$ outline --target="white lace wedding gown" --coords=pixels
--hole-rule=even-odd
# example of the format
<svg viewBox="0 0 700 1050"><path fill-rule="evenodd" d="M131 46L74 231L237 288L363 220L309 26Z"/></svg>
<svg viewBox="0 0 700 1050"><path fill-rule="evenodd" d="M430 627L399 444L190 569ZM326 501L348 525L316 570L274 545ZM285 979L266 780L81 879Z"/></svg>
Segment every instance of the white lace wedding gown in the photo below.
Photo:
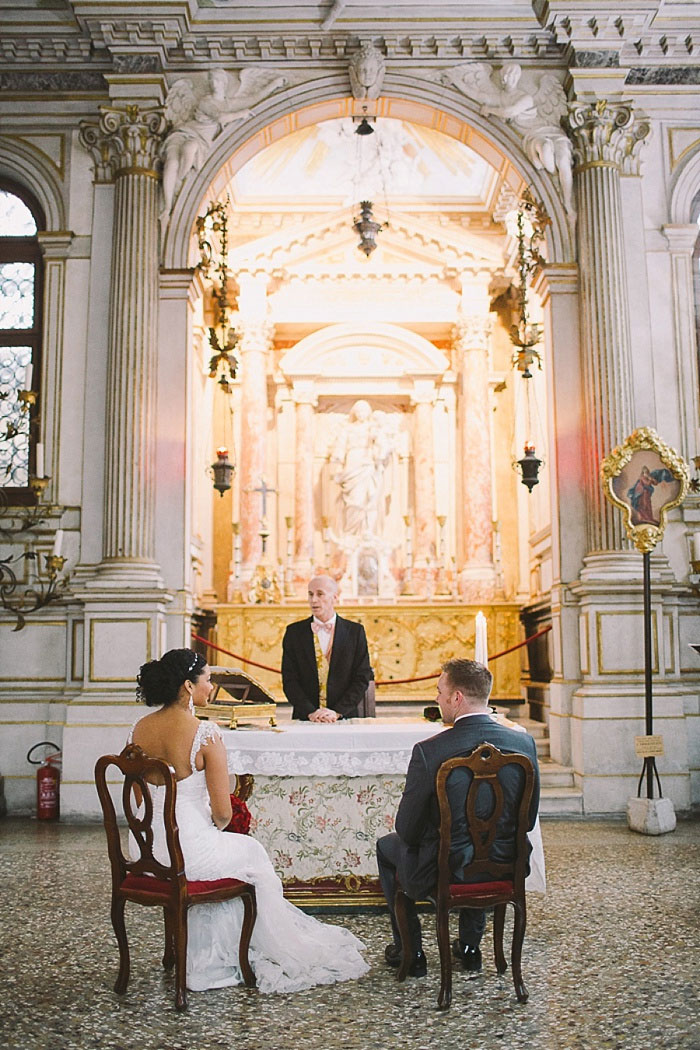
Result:
<svg viewBox="0 0 700 1050"><path fill-rule="evenodd" d="M214 723L201 722L195 735L190 756L191 775L177 783L176 816L188 880L211 880L230 877L252 883L256 889L258 913L252 936L249 955L260 992L293 992L319 985L359 978L370 968L359 952L365 947L349 930L317 921L284 900L281 881L276 874L263 846L251 836L219 831L212 821L204 771L196 771L195 757L203 744L220 730ZM240 899L193 906L189 911L186 980L188 989L195 991L243 983L237 960L243 912ZM167 864L163 824L154 815L154 855ZM164 788L150 786L155 809L163 804Z"/></svg>

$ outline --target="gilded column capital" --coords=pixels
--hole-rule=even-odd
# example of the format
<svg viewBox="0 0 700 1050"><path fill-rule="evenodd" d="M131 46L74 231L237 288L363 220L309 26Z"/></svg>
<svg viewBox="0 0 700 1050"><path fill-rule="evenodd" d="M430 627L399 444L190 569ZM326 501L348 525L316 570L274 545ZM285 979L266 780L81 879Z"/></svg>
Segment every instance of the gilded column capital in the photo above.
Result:
<svg viewBox="0 0 700 1050"><path fill-rule="evenodd" d="M625 175L639 174L639 162L642 143L649 136L650 126L648 118L643 114L635 111L630 102L610 102L604 98L592 103L574 102L568 104L568 115L565 120L573 146L576 173L591 167L616 167Z"/></svg>
<svg viewBox="0 0 700 1050"><path fill-rule="evenodd" d="M493 325L492 319L488 316L483 314L464 314L459 317L453 326L451 334L453 347L459 351L479 350L484 351L488 349L488 343Z"/></svg>
<svg viewBox="0 0 700 1050"><path fill-rule="evenodd" d="M158 155L167 124L166 118L160 108L142 110L138 105L129 104L124 107L102 107L98 124L82 120L80 126L79 139L84 148L91 153L95 163L95 182L108 184L124 174L142 174L158 179Z"/></svg>

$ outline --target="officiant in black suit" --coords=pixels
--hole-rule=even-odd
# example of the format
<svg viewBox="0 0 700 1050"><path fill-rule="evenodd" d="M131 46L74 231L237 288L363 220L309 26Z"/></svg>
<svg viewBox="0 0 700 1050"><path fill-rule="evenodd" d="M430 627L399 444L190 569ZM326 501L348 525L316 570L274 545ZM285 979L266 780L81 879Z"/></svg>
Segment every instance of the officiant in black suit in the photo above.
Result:
<svg viewBox="0 0 700 1050"><path fill-rule="evenodd" d="M331 722L356 716L372 676L366 636L362 625L338 616L334 610L339 588L331 577L321 575L312 579L308 586L308 598L312 616L288 625L283 638L282 679L284 693L293 707L293 718L318 722Z"/></svg>
<svg viewBox="0 0 700 1050"><path fill-rule="evenodd" d="M472 660L453 659L443 665L437 688L437 699L447 730L415 744L407 773L405 786L395 821L396 832L378 839L377 854L380 881L389 909L394 941L384 950L387 965L398 967L401 960L401 941L394 914L396 880L411 898L407 908L413 955L408 974L418 977L425 975L427 968L422 948L421 929L414 902L434 889L437 879L437 858L439 842L439 812L434 780L440 765L449 758L470 754L480 743L489 742L501 751L526 755L535 767L535 781L528 826L531 830L536 821L539 803L539 774L535 741L529 734L501 725L493 719L487 707L493 678L487 667ZM500 777L506 802L503 830L494 842L489 854L495 861L512 861L515 849L515 817L523 786L523 770L513 764L504 768ZM485 927L486 912L478 909L461 909L459 913L459 939L453 942L453 952L467 972L481 971L480 941ZM459 882L461 869L473 859L473 845L463 816L453 821L450 862L455 882ZM447 789L453 814L463 813L469 778Z"/></svg>

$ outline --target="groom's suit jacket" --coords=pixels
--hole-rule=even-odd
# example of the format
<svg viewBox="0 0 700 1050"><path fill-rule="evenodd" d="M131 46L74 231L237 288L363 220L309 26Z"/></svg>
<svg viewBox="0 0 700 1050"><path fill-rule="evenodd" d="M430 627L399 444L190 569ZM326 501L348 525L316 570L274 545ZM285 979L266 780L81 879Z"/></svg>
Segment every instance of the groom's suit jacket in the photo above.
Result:
<svg viewBox="0 0 700 1050"><path fill-rule="evenodd" d="M362 700L372 677L366 635L362 625L336 615L336 620L327 683L327 706L347 718L356 716L358 706ZM283 638L282 679L284 693L293 706L293 718L307 720L310 713L319 707L319 681L313 633L311 629L312 617L288 625Z"/></svg>
<svg viewBox="0 0 700 1050"><path fill-rule="evenodd" d="M434 888L437 877L437 857L439 841L439 812L435 790L435 779L439 766L449 758L468 754L483 742L489 742L502 751L523 754L532 760L535 771L535 787L529 814L529 829L535 825L539 804L539 773L535 741L529 734L500 725L487 714L476 714L458 720L454 726L415 745L407 773L406 782L395 823L400 842L397 872L400 884L412 898L418 899ZM468 770L454 771L448 781L448 793L453 817L450 868L459 880L462 867L473 859L473 847L464 816L464 803L471 776ZM506 802L503 821L490 853L492 859L506 862L513 859L515 846L515 822L524 780L523 770L516 766L508 766L500 775ZM489 789L482 785L477 803L478 816L487 817L490 810Z"/></svg>

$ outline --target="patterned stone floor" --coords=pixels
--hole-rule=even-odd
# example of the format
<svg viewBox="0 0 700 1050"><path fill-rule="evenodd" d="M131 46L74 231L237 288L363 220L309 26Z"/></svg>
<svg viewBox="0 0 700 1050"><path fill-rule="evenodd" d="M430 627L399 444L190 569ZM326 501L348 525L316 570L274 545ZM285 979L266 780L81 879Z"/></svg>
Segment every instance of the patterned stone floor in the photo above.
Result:
<svg viewBox="0 0 700 1050"><path fill-rule="evenodd" d="M490 952L490 929L484 943L489 948L484 974L475 980L455 971L453 1007L447 1014L436 1011L439 966L429 917L425 917L429 976L400 986L381 960L389 926L385 914L337 914L330 920L345 924L366 941L372 969L362 981L312 990L292 996L268 996L240 988L190 994L187 1014L175 1013L169 978L163 976L159 961L162 950L160 913L134 908L126 911L132 951L132 980L124 998L112 993L118 957L109 921L109 878L102 828L43 825L27 820L0 821L0 1046L5 1050L392 1050L492 1050L623 1050L644 1047L654 1050L700 1050L698 982L698 917L700 913L700 840L698 823L682 822L674 833L656 838L635 835L621 822L545 822L543 832L548 871L548 895L530 897L523 972L531 995L528 1004L517 1004L509 974L497 977Z"/></svg>

